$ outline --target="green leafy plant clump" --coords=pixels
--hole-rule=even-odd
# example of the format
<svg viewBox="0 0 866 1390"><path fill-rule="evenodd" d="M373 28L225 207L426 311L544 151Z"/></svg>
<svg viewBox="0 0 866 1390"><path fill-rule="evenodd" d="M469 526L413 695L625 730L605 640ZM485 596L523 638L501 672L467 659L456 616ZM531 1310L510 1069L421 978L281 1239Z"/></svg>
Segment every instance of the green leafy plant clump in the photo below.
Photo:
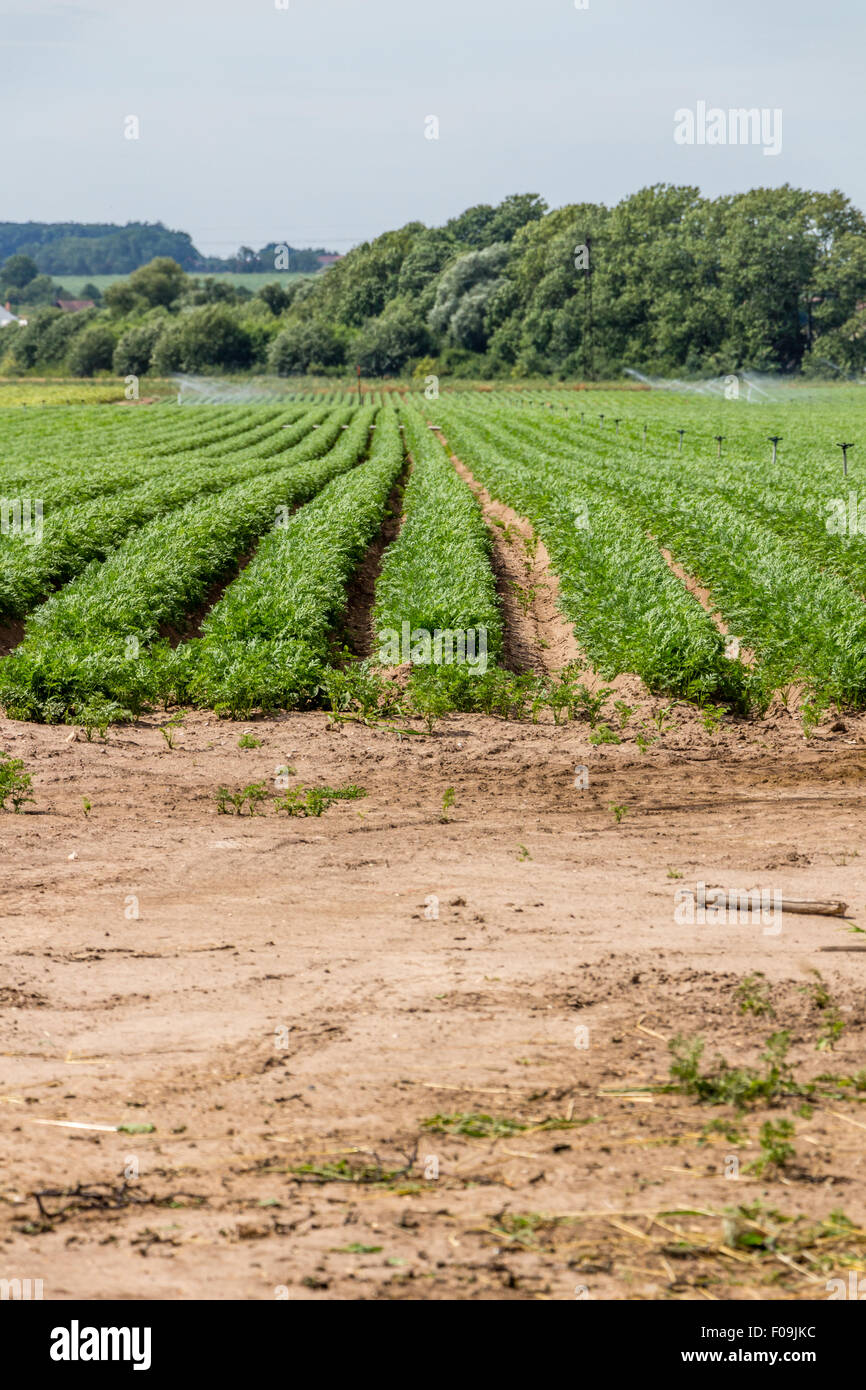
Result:
<svg viewBox="0 0 866 1390"><path fill-rule="evenodd" d="M21 813L26 803L34 800L31 793L32 777L25 769L23 760L14 758L0 750L0 811L5 810L7 801L11 803L14 813Z"/></svg>
<svg viewBox="0 0 866 1390"><path fill-rule="evenodd" d="M353 784L343 788L332 788L325 786L288 789L283 796L274 801L274 808L279 812L284 812L290 816L320 816L335 802L357 800L366 797L367 793L363 788Z"/></svg>

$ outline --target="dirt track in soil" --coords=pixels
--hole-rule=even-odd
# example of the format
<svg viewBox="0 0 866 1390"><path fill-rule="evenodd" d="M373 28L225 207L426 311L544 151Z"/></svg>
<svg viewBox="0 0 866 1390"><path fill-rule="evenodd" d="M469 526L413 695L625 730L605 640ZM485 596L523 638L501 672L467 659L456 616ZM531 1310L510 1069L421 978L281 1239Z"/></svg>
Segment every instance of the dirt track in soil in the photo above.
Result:
<svg viewBox="0 0 866 1390"><path fill-rule="evenodd" d="M749 1175L765 1111L742 1120L743 1147L702 1129L722 1112L678 1096L636 1091L668 1077L668 1037L699 1033L733 1064L755 1063L771 1030L788 1027L798 1076L863 1067L864 959L845 921L785 916L781 935L765 935L759 923L696 927L674 921L674 891L697 883L778 889L795 898L844 898L863 925L866 720L805 739L790 715L707 734L690 710L642 756L633 741L647 702L617 745L591 746L587 726L516 725L480 716L448 716L431 736L407 738L309 713L236 725L193 714L172 751L151 718L87 744L62 729L2 722L2 744L33 771L35 800L24 815L0 815L4 869L0 1035L0 1277L43 1277L46 1298L335 1298L573 1298L578 1287L592 1298L826 1298L824 1270L720 1252L724 1208L759 1201L786 1214L824 1218L835 1208L865 1223L863 1108L852 1099L825 1104L796 1122L796 1162L785 1177ZM268 779L287 761L303 784L363 785L367 799L336 805L318 820L218 815L215 788ZM480 1113L527 1126L490 1139L439 1133L423 1127L433 1116ZM846 1025L833 1053L814 1049L823 1018L805 992L820 969ZM772 984L774 1020L739 1014L734 988L759 969ZM316 1181L342 1162L391 1173L381 1184ZM44 1196L43 1209L66 1216L41 1222L34 1193L80 1186L117 1204ZM58 1127L44 1121L156 1126L145 1135ZM705 1253L683 1257L674 1231L703 1228ZM456 792L448 823L439 819L447 786ZM740 1156L739 1180L724 1177L729 1153ZM575 766L589 767L589 787L575 787ZM238 749L244 727L262 744ZM663 1217L687 1207L708 1217ZM570 1218L540 1227L538 1215ZM618 825L610 804L629 808Z"/></svg>

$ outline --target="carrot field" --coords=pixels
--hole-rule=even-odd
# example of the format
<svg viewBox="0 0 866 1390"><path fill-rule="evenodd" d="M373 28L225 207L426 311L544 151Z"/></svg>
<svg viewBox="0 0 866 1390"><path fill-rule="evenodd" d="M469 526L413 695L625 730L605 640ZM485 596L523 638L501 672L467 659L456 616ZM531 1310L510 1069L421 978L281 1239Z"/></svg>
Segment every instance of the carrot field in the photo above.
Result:
<svg viewBox="0 0 866 1390"><path fill-rule="evenodd" d="M580 663L609 680L631 672L649 692L760 719L776 700L795 700L809 720L831 707L860 709L866 700L866 504L859 489L862 398L857 388L763 390L751 401L678 391L466 390L427 399L420 393L316 394L229 405L7 409L0 413L2 516L0 543L0 624L5 625L0 700L12 719L103 724L127 720L150 708L189 704L236 716L337 703L351 711L396 706L381 671L407 667L403 712L470 708L532 718L544 707L572 711L581 700ZM503 578L494 572L491 531L476 500L479 487L530 523L526 575L538 540L549 551L560 611L572 628L581 656L559 672L515 668L503 648ZM352 633L353 579L377 544L375 586L360 632ZM521 602L534 598L527 580Z"/></svg>

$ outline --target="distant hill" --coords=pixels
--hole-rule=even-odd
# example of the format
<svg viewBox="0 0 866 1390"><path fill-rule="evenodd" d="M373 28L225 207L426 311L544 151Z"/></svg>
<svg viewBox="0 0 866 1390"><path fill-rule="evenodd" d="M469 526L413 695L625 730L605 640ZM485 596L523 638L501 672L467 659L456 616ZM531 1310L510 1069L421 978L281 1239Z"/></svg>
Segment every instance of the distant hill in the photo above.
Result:
<svg viewBox="0 0 866 1390"><path fill-rule="evenodd" d="M17 252L29 254L42 272L52 275L127 274L157 256L171 256L186 270L193 270L203 259L187 233L168 230L160 223L129 223L124 226L108 224L56 223L27 222L23 223L0 223L0 261Z"/></svg>
<svg viewBox="0 0 866 1390"><path fill-rule="evenodd" d="M161 223L130 222L123 226L111 224L0 222L0 264L16 252L31 255L41 272L54 276L128 274L157 257L172 257L185 271L202 273L222 271L255 272L275 268L275 243L270 243L258 252L242 246L236 256L224 259L203 256L197 249L188 233L168 229ZM299 250L291 247L287 269L294 271L316 271L322 263L319 258L330 255L324 248Z"/></svg>

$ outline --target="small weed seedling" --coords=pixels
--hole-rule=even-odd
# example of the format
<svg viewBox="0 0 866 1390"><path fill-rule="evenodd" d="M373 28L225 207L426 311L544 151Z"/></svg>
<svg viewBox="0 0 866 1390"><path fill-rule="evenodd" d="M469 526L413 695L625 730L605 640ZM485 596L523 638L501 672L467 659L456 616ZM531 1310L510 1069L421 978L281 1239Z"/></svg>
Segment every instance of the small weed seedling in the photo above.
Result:
<svg viewBox="0 0 866 1390"><path fill-rule="evenodd" d="M518 846L518 860L522 862L533 859L526 846L519 843Z"/></svg>
<svg viewBox="0 0 866 1390"><path fill-rule="evenodd" d="M701 1073L700 1064L705 1042L700 1038L687 1039L680 1035L670 1041L669 1048L673 1058L669 1068L674 1091L694 1097L698 1102L714 1105L731 1104L741 1113L751 1104L775 1105L786 1096L809 1096L814 1088L797 1082L787 1059L790 1037L788 1031L779 1031L768 1037L762 1059L765 1065L763 1072L752 1068L734 1068L723 1058L718 1058L713 1071Z"/></svg>
<svg viewBox="0 0 866 1390"><path fill-rule="evenodd" d="M637 733L635 741L642 756L657 740L656 738L648 738L644 733Z"/></svg>
<svg viewBox="0 0 866 1390"><path fill-rule="evenodd" d="M509 580L509 586L512 590L515 598L519 604L524 613L528 614L542 586L536 585L523 587L514 580Z"/></svg>
<svg viewBox="0 0 866 1390"><path fill-rule="evenodd" d="M803 989L803 993L812 992L812 1001L821 1018L821 1028L815 1046L818 1051L832 1050L844 1031L845 1025L837 1006L829 992L821 974L815 969L815 983Z"/></svg>
<svg viewBox="0 0 866 1390"><path fill-rule="evenodd" d="M92 804L87 797L82 797L83 812L86 819L87 818L92 808Z"/></svg>
<svg viewBox="0 0 866 1390"><path fill-rule="evenodd" d="M175 739L183 724L185 718L181 713L175 716L164 725L160 726L160 731L170 751L175 747Z"/></svg>
<svg viewBox="0 0 866 1390"><path fill-rule="evenodd" d="M594 746L598 746L602 744L620 744L621 740L618 734L612 730L608 724L604 723L600 723L589 735L589 742Z"/></svg>
<svg viewBox="0 0 866 1390"><path fill-rule="evenodd" d="M735 990L735 997L739 1006L739 1012L744 1014L750 1012L758 1016L766 1015L774 1018L775 1013L769 998L769 987L763 973L759 971L744 978Z"/></svg>
<svg viewBox="0 0 866 1390"><path fill-rule="evenodd" d="M589 691L585 685L580 683L575 687L571 715L573 719L584 717L588 720L591 728L595 728L599 720L604 704L612 693L612 689L604 686L594 693Z"/></svg>
<svg viewBox="0 0 866 1390"><path fill-rule="evenodd" d="M0 752L0 811L5 809L7 800L11 801L15 813L20 813L23 805L28 801L35 800L30 794L32 777L24 771L23 760L11 758L6 752Z"/></svg>
<svg viewBox="0 0 866 1390"><path fill-rule="evenodd" d="M249 807L249 812L251 816L257 814L260 803L265 800L268 794L266 783L262 782L254 784L250 784L243 790Z"/></svg>
<svg viewBox="0 0 866 1390"><path fill-rule="evenodd" d="M424 1129L434 1133L458 1135L476 1138L505 1138L524 1131L528 1127L525 1123L505 1117L494 1117L488 1114L476 1113L458 1113L446 1115L440 1114L422 1119L421 1124Z"/></svg>
<svg viewBox="0 0 866 1390"><path fill-rule="evenodd" d="M704 728L710 735L715 734L720 729L724 713L724 707L715 705L705 705L701 711L701 721Z"/></svg>
<svg viewBox="0 0 866 1390"><path fill-rule="evenodd" d="M105 740L109 725L116 722L128 722L132 715L118 703L100 698L95 698L79 708L74 720L66 720L78 724L85 736L86 742L91 742L95 731Z"/></svg>
<svg viewBox="0 0 866 1390"><path fill-rule="evenodd" d="M413 687L411 692L414 712L422 718L426 726L426 732L432 736L436 722L453 709L453 704L447 693L437 689L434 685L419 684Z"/></svg>
<svg viewBox="0 0 866 1390"><path fill-rule="evenodd" d="M682 872L674 869L670 867L667 872L667 877L670 879L681 879L683 876Z"/></svg>
<svg viewBox="0 0 866 1390"><path fill-rule="evenodd" d="M455 799L454 787L448 787L443 794L442 803L442 810L439 818L441 823L448 823L448 811L453 807Z"/></svg>
<svg viewBox="0 0 866 1390"><path fill-rule="evenodd" d="M263 782L249 785L241 790L234 792L225 787L220 787L216 795L218 813L242 815L244 806L248 804L250 816L258 814L258 807L268 794L266 784Z"/></svg>
<svg viewBox="0 0 866 1390"><path fill-rule="evenodd" d="M655 711L651 717L652 721L655 725L658 731L658 736L661 737L667 732L675 726L675 721L673 716L674 704L668 704Z"/></svg>
<svg viewBox="0 0 866 1390"><path fill-rule="evenodd" d="M244 733L238 741L238 747L241 749L255 749L262 746L262 742L249 733Z"/></svg>
<svg viewBox="0 0 866 1390"><path fill-rule="evenodd" d="M801 705L800 711L804 738L810 741L827 707L827 702L819 697L814 695L806 698Z"/></svg>
<svg viewBox="0 0 866 1390"><path fill-rule="evenodd" d="M620 729L624 730L631 716L635 711L637 707L633 707L621 700L616 700L614 707L620 720Z"/></svg>
<svg viewBox="0 0 866 1390"><path fill-rule="evenodd" d="M713 1135L720 1134L728 1144L741 1144L745 1142L745 1137L742 1133L731 1121L724 1119L716 1119L707 1123L702 1129L699 1144L705 1144Z"/></svg>
<svg viewBox="0 0 866 1390"><path fill-rule="evenodd" d="M795 1155L795 1147L788 1141L794 1136L795 1130L793 1122L783 1118L775 1124L767 1120L761 1127L759 1137L761 1156L750 1166L750 1170L760 1177L765 1176L769 1171L776 1172L782 1170Z"/></svg>
<svg viewBox="0 0 866 1390"><path fill-rule="evenodd" d="M615 818L616 823L620 824L627 813L629 809L627 805L619 805L615 803L609 803L609 807Z"/></svg>
<svg viewBox="0 0 866 1390"><path fill-rule="evenodd" d="M274 801L276 811L283 811L292 816L321 816L335 801L360 799L366 797L367 793L364 789L353 784L344 788L335 789L324 786L308 788L289 788L283 797Z"/></svg>

